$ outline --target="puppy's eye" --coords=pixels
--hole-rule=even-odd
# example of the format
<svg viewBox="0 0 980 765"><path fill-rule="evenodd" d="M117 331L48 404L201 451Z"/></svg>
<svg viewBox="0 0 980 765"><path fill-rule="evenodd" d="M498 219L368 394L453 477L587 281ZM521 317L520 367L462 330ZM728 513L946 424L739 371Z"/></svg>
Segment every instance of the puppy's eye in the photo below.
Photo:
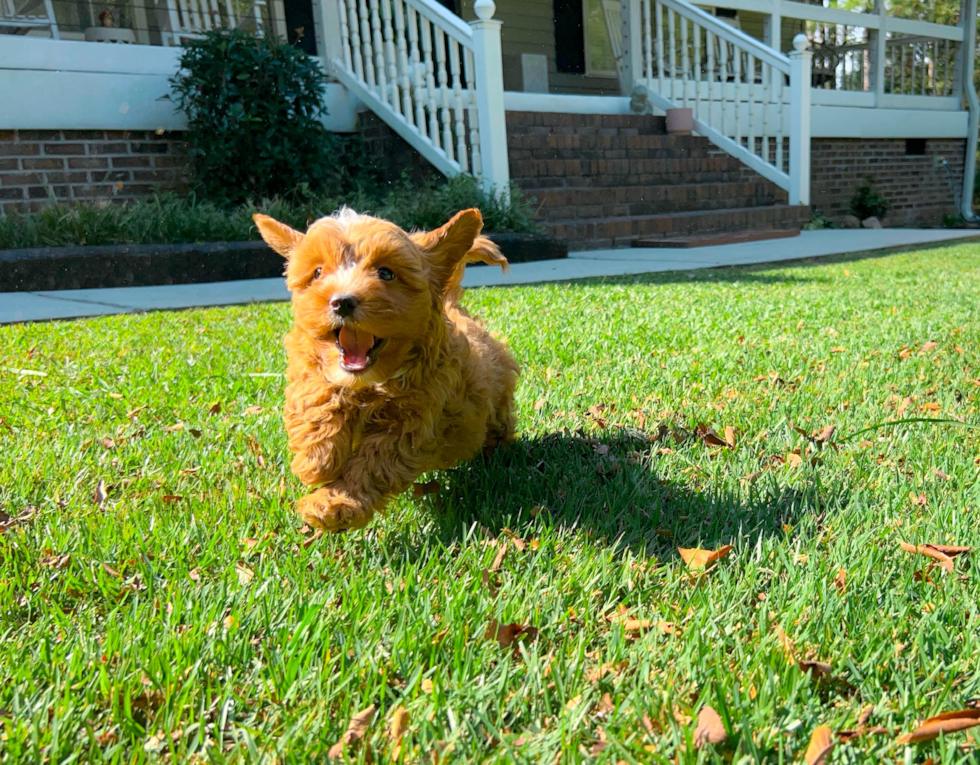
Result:
<svg viewBox="0 0 980 765"><path fill-rule="evenodd" d="M386 281L390 281L394 279L394 275L393 271L386 267L378 268L378 276L381 280Z"/></svg>
<svg viewBox="0 0 980 765"><path fill-rule="evenodd" d="M313 279L316 280L320 278L322 274L322 268L317 267L319 268L316 268L313 275Z"/></svg>

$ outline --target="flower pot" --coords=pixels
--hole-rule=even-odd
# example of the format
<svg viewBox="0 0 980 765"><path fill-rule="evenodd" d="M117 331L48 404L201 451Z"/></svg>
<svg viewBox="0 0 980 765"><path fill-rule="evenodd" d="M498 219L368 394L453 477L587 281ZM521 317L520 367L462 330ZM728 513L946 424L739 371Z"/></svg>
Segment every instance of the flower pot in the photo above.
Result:
<svg viewBox="0 0 980 765"><path fill-rule="evenodd" d="M693 111L689 108L676 108L666 110L666 127L668 134L689 135L693 133Z"/></svg>

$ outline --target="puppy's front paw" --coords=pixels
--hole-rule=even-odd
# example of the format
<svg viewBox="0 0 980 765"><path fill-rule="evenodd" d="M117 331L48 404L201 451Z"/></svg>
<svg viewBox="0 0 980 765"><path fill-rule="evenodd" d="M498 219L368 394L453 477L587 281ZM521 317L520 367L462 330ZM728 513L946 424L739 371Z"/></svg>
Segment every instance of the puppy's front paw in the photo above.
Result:
<svg viewBox="0 0 980 765"><path fill-rule="evenodd" d="M327 532L337 532L364 527L370 522L374 514L372 509L364 507L347 494L328 487L324 487L302 498L298 503L297 511L303 520L312 527Z"/></svg>

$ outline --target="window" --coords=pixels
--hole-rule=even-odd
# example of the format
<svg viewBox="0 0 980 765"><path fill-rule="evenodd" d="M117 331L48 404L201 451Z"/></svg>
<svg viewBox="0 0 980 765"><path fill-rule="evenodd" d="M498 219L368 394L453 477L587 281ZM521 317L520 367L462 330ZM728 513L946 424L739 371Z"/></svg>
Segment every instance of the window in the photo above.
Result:
<svg viewBox="0 0 980 765"><path fill-rule="evenodd" d="M595 76L617 77L617 62L612 43L612 36L622 37L621 8L619 0L584 0L585 20L585 37L586 73Z"/></svg>

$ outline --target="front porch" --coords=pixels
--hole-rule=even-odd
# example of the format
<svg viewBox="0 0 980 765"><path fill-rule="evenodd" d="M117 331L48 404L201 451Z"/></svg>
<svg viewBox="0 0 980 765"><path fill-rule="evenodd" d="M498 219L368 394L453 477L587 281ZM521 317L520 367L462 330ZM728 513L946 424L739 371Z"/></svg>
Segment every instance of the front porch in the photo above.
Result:
<svg viewBox="0 0 980 765"><path fill-rule="evenodd" d="M17 107L0 108L0 130L180 131L183 122L165 99L182 42L212 27L235 27L284 38L318 55L335 81L327 87L328 127L339 132L356 130L358 110L370 109L440 172L477 174L488 187L506 189L511 177L506 112L615 115L662 114L673 107L693 110L695 132L786 193L790 204L811 204L817 191L812 171L814 157L832 160L840 141L851 141L843 157L862 150L897 156L907 140L905 155L936 157L929 168L947 185L956 167L956 207L970 218L979 108L972 79L976 0L964 0L956 18L901 18L882 0L860 12L837 9L832 0L810 4L788 0L730 0L703 7L679 0L506 0L496 6L488 0L264 0L204 4L203 0L163 0L143 6L140 0L103 6L65 0L1 0L10 6L0 17L0 101Z"/></svg>

